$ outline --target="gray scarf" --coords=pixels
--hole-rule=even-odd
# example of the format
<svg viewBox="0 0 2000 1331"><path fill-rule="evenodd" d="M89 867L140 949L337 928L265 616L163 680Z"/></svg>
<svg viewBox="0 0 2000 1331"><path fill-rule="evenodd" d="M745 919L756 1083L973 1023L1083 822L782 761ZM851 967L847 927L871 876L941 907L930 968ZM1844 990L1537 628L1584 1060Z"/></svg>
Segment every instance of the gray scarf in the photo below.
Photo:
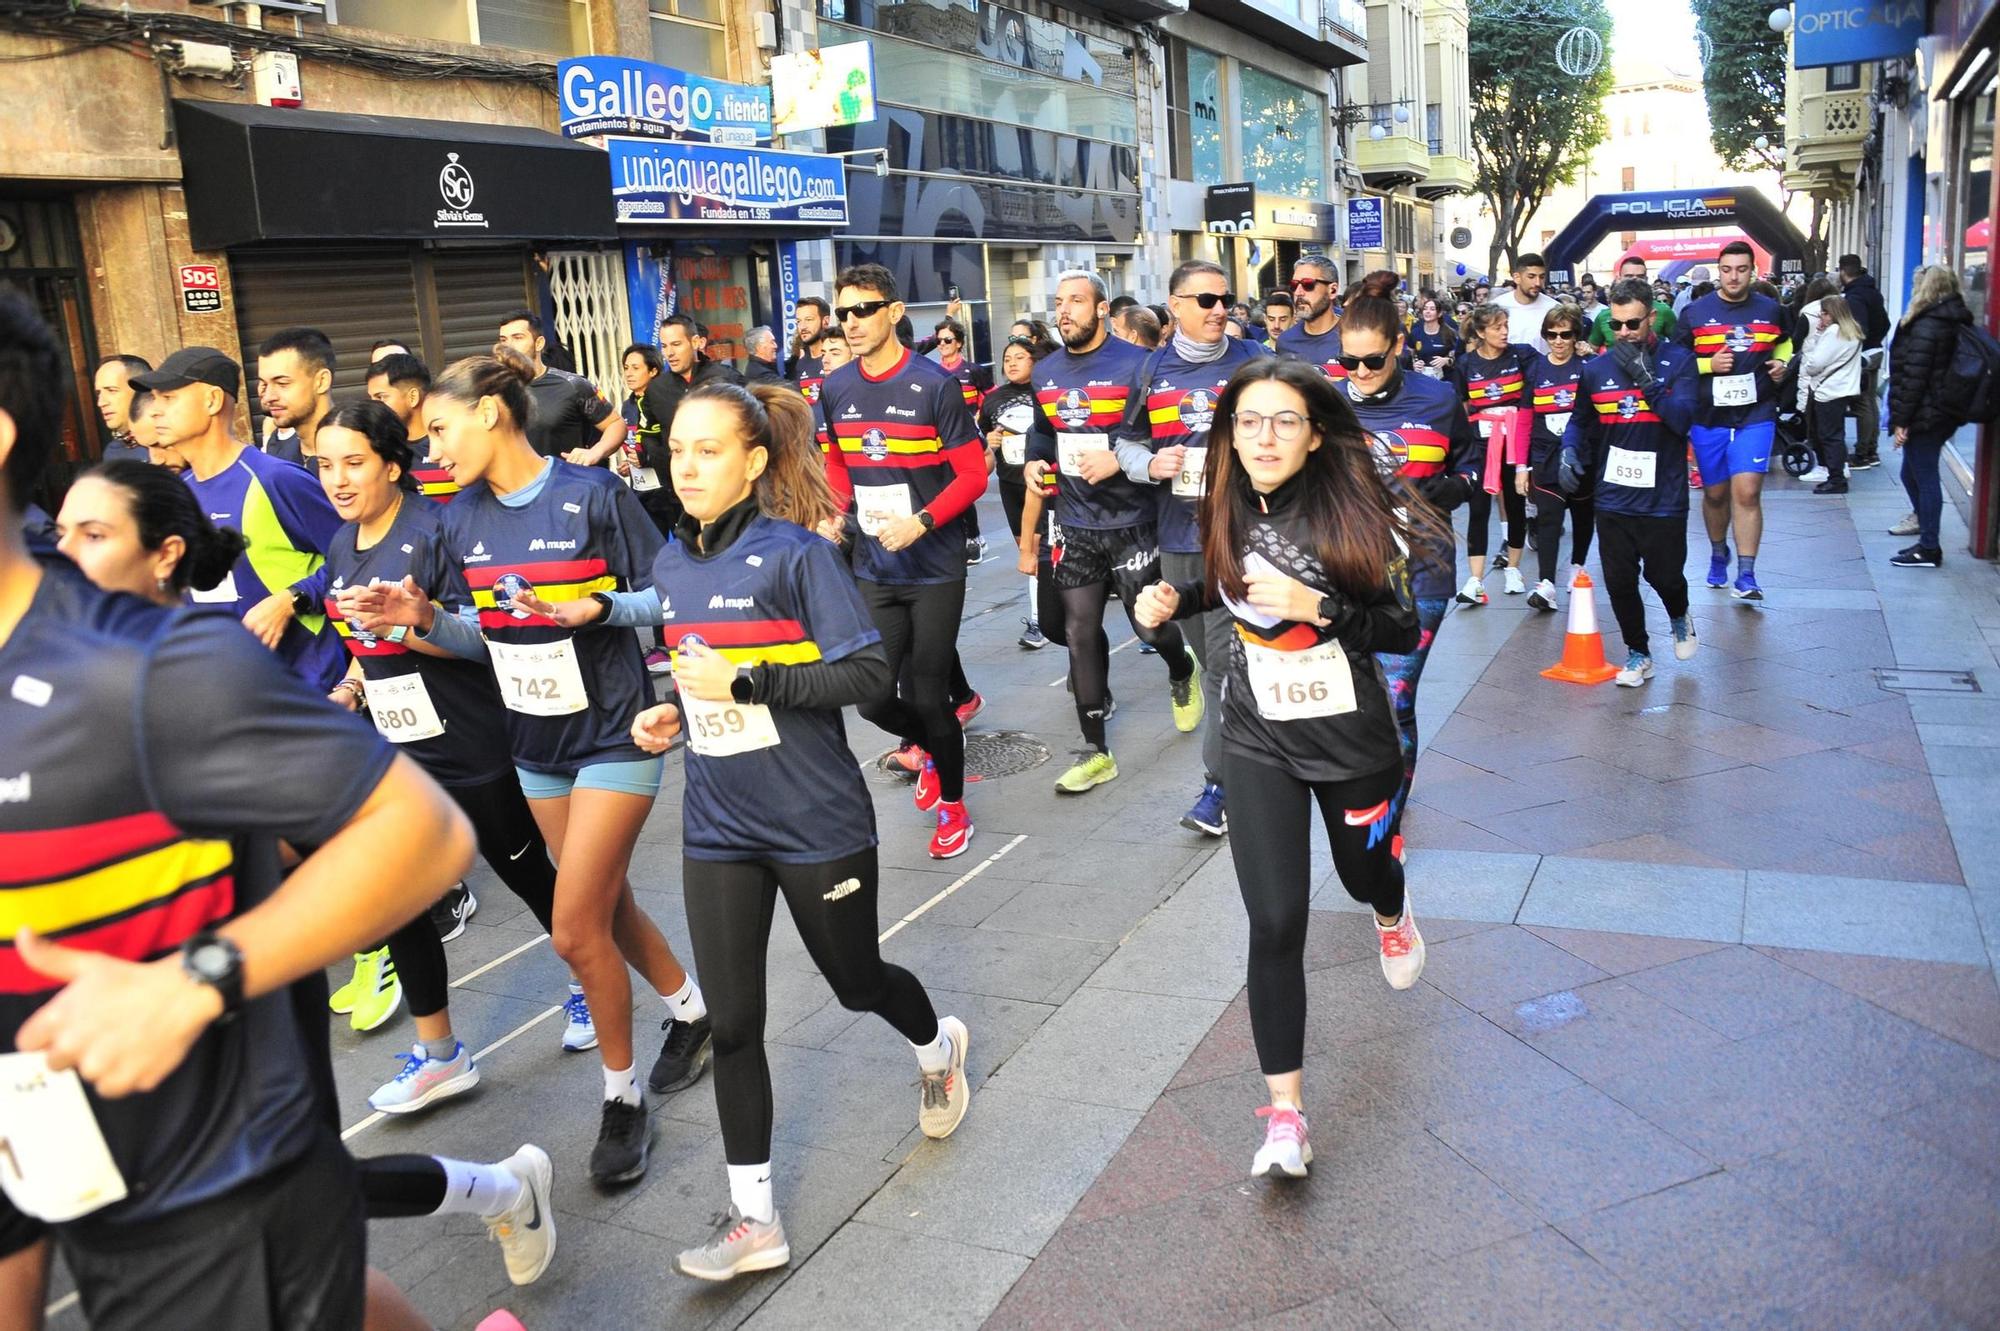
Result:
<svg viewBox="0 0 2000 1331"><path fill-rule="evenodd" d="M1227 335L1213 344L1204 344L1190 339L1176 326L1172 339L1173 350L1180 359L1191 364L1204 364L1219 360L1225 353L1230 343Z"/></svg>

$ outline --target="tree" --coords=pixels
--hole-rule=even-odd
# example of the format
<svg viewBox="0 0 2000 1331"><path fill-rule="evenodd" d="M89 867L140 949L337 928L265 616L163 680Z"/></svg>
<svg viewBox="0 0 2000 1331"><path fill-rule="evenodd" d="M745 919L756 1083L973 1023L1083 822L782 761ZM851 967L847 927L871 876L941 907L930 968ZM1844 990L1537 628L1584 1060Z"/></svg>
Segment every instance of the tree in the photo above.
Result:
<svg viewBox="0 0 2000 1331"><path fill-rule="evenodd" d="M1473 102L1472 135L1477 171L1476 190L1487 202L1495 218L1495 237L1489 253L1489 272L1497 272L1502 251L1513 260L1540 205L1557 186L1572 183L1609 130L1602 103L1614 84L1610 63L1611 19L1603 0L1567 0L1552 13L1538 8L1532 21L1524 21L1518 0L1475 0L1468 12L1468 63ZM1594 72L1578 78L1562 73L1554 58L1554 46L1565 29L1585 26L1597 34L1605 54Z"/></svg>
<svg viewBox="0 0 2000 1331"><path fill-rule="evenodd" d="M1724 164L1734 170L1783 169L1785 88L1789 55L1785 37L1768 26L1772 0L1690 0L1699 31L1711 49L1704 70L1704 88L1714 148ZM1755 142L1761 135L1767 144L1760 150Z"/></svg>

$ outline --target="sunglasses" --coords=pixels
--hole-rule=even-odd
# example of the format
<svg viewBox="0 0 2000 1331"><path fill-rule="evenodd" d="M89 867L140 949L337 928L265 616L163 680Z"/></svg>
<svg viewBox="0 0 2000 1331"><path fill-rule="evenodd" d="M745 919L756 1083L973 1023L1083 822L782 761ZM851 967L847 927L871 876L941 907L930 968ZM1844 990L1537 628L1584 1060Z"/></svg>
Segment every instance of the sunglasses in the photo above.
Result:
<svg viewBox="0 0 2000 1331"><path fill-rule="evenodd" d="M887 300L874 300L862 302L849 306L837 306L832 310L836 322L844 323L850 319L864 319L872 317L893 303Z"/></svg>
<svg viewBox="0 0 2000 1331"><path fill-rule="evenodd" d="M1324 280L1315 279L1299 279L1292 282L1290 287L1294 290L1314 291L1330 284Z"/></svg>
<svg viewBox="0 0 2000 1331"><path fill-rule="evenodd" d="M1203 310L1212 310L1219 305L1226 306L1235 304L1235 297L1231 292L1220 293L1205 292L1201 293L1179 293L1176 298L1193 300Z"/></svg>
<svg viewBox="0 0 2000 1331"><path fill-rule="evenodd" d="M1557 329L1555 330L1544 330L1544 336L1550 339L1575 341L1580 335L1576 329Z"/></svg>
<svg viewBox="0 0 2000 1331"><path fill-rule="evenodd" d="M1363 368L1373 372L1381 370L1392 357L1386 352L1364 356L1342 355L1337 357L1338 362L1349 372Z"/></svg>
<svg viewBox="0 0 2000 1331"><path fill-rule="evenodd" d="M1649 322L1649 316L1643 316L1635 319L1625 320L1613 318L1608 321L1610 326L1616 330L1637 330Z"/></svg>
<svg viewBox="0 0 2000 1331"><path fill-rule="evenodd" d="M958 339L955 337L939 337L937 340L939 345L944 346L954 346L958 345Z"/></svg>

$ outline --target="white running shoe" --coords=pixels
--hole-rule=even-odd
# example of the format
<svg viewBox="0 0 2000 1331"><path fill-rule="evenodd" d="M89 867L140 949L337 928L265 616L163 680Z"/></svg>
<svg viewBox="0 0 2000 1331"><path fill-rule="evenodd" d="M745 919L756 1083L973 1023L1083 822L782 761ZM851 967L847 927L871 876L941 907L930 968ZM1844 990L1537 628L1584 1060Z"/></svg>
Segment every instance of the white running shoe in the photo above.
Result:
<svg viewBox="0 0 2000 1331"><path fill-rule="evenodd" d="M1554 583L1547 578L1538 581L1534 590L1528 594L1526 605L1536 610L1552 612L1558 608L1557 595Z"/></svg>
<svg viewBox="0 0 2000 1331"><path fill-rule="evenodd" d="M453 1058L440 1060L429 1057L420 1041L409 1054L400 1055L404 1067L369 1097L370 1107L385 1114L404 1114L417 1112L440 1100L470 1090L479 1083L480 1075L469 1050L459 1042Z"/></svg>
<svg viewBox="0 0 2000 1331"><path fill-rule="evenodd" d="M1680 617L1671 619L1676 658L1683 661L1691 659L1696 655L1699 645L1698 637L1690 614Z"/></svg>
<svg viewBox="0 0 2000 1331"><path fill-rule="evenodd" d="M719 1283L741 1274L774 1269L789 1264L790 1252L781 1221L776 1212L768 1223L750 1220L732 1205L717 1235L707 1245L682 1251L675 1261L682 1274Z"/></svg>
<svg viewBox="0 0 2000 1331"><path fill-rule="evenodd" d="M1469 577L1457 594L1457 599L1461 604L1474 605L1483 605L1487 603L1488 596L1480 577Z"/></svg>
<svg viewBox="0 0 2000 1331"><path fill-rule="evenodd" d="M1526 590L1524 579L1520 570L1510 565L1504 572L1504 593L1508 595L1516 595L1523 594Z"/></svg>
<svg viewBox="0 0 2000 1331"><path fill-rule="evenodd" d="M564 1003L565 1025L560 1046L567 1052L581 1052L597 1047L598 1040L593 1017L584 995L580 992L567 992Z"/></svg>
<svg viewBox="0 0 2000 1331"><path fill-rule="evenodd" d="M1305 1178L1313 1157L1307 1134L1307 1122L1302 1112L1282 1106L1266 1106L1255 1111L1257 1117L1267 1120L1265 1141L1253 1158L1252 1177L1268 1177L1275 1173L1290 1178Z"/></svg>
<svg viewBox="0 0 2000 1331"><path fill-rule="evenodd" d="M1413 913L1406 891L1405 908L1399 921L1393 926L1384 927L1370 914L1377 931L1380 948L1380 965L1386 980L1394 990L1407 990L1416 983L1424 968L1426 956L1425 943L1414 921Z"/></svg>
<svg viewBox="0 0 2000 1331"><path fill-rule="evenodd" d="M522 1181L521 1194L513 1206L498 1216L483 1218L491 1239L500 1244L510 1281L518 1286L531 1284L545 1272L553 1256L556 1239L554 1211L551 1203L552 1183L552 1163L540 1147L527 1143L499 1165Z"/></svg>
<svg viewBox="0 0 2000 1331"><path fill-rule="evenodd" d="M1636 651L1630 651L1625 666L1618 671L1614 679L1615 686L1634 688L1641 686L1654 675L1654 665L1650 655Z"/></svg>
<svg viewBox="0 0 2000 1331"><path fill-rule="evenodd" d="M969 1089L965 1075L965 1063L970 1037L963 1022L953 1015L940 1019L940 1030L949 1037L951 1049L950 1062L943 1073L922 1075L919 1122L924 1135L933 1139L942 1139L951 1135L964 1117L969 1104Z"/></svg>

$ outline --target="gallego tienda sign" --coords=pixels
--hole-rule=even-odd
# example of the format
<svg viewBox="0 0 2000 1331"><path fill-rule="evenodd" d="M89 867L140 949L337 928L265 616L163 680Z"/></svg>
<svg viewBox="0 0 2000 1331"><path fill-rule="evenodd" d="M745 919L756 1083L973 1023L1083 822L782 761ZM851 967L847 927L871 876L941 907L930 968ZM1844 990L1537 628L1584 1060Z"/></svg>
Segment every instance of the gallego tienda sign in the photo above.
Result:
<svg viewBox="0 0 2000 1331"><path fill-rule="evenodd" d="M753 148L742 149L684 142L611 139L608 143L617 220L621 223L678 222L735 223L749 222L846 225L848 218L843 162L836 157Z"/></svg>
<svg viewBox="0 0 2000 1331"><path fill-rule="evenodd" d="M770 90L711 79L663 65L621 57L591 56L565 59L558 66L561 131L566 136L613 135L749 146L769 139L773 129Z"/></svg>

